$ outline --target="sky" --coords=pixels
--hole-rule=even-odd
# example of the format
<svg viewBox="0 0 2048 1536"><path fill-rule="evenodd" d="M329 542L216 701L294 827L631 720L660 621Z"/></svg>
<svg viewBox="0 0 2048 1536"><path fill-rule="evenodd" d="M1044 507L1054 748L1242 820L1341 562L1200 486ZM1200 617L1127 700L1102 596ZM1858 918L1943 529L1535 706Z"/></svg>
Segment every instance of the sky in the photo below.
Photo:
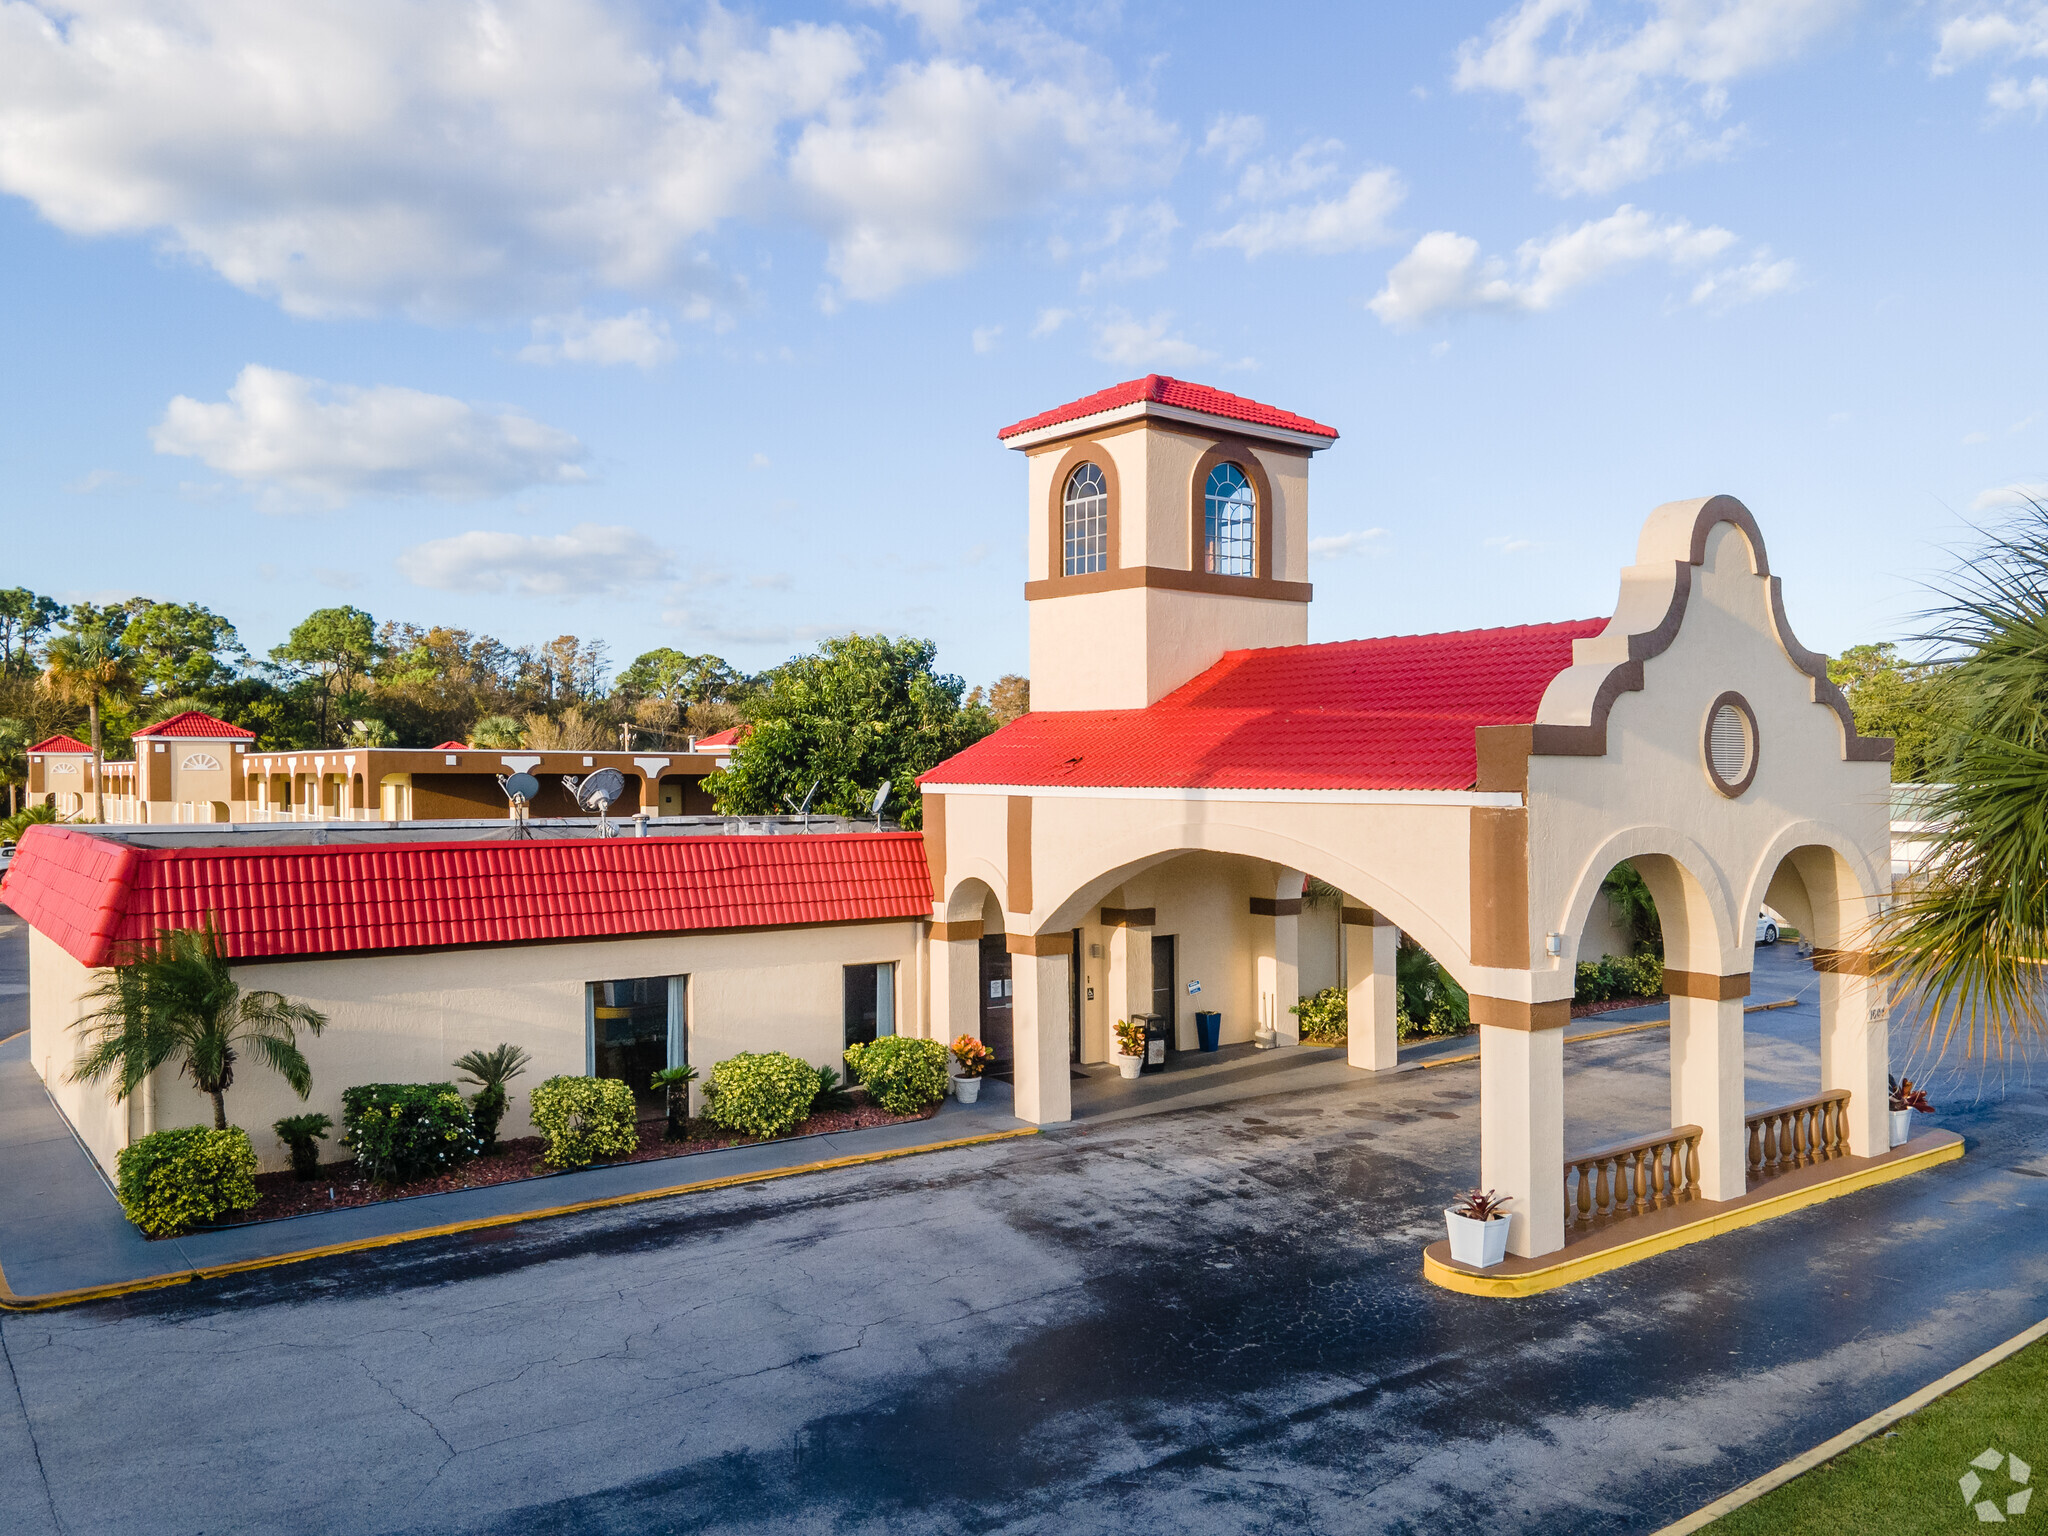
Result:
<svg viewBox="0 0 2048 1536"><path fill-rule="evenodd" d="M1605 615L1644 516L1664 500L1729 492L1757 514L1801 641L1824 650L1909 634L1954 551L2028 489L2048 496L2047 250L2048 0L1562 0L1269 6L902 0L793 5L221 0L0 0L0 580L72 600L143 596L209 605L260 655L312 609L349 602L383 619L468 626L519 645L570 633L603 639L616 667L656 645L716 654L754 670L850 629L929 637L944 669L978 682L1026 668L1024 463L994 436L1008 422L1148 371L1201 381L1314 417L1342 433L1310 471L1312 640Z"/></svg>

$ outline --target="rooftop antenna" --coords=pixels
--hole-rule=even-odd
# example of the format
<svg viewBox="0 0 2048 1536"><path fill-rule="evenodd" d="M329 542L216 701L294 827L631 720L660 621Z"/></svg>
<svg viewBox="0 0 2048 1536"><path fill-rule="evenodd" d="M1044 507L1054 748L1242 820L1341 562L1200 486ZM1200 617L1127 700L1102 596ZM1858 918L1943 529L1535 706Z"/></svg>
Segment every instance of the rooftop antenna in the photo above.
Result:
<svg viewBox="0 0 2048 1536"><path fill-rule="evenodd" d="M515 824L514 837L531 838L527 822L530 804L538 795L540 788L539 782L531 773L519 772L511 775L497 775L497 781L510 803L512 820Z"/></svg>
<svg viewBox="0 0 2048 1536"><path fill-rule="evenodd" d="M816 791L823 780L815 780L799 805L785 795L785 804L790 806L792 813L802 818L803 827L807 832L810 809Z"/></svg>
<svg viewBox="0 0 2048 1536"><path fill-rule="evenodd" d="M608 819L608 807L623 797L625 786L624 774L613 768L603 768L579 780L571 776L563 776L563 783L580 807L595 814L597 818L597 835L604 837L616 836L616 830Z"/></svg>
<svg viewBox="0 0 2048 1536"><path fill-rule="evenodd" d="M892 781L885 779L877 790L870 808L870 813L875 819L876 829L878 833L882 828L882 809L888 798L892 787Z"/></svg>

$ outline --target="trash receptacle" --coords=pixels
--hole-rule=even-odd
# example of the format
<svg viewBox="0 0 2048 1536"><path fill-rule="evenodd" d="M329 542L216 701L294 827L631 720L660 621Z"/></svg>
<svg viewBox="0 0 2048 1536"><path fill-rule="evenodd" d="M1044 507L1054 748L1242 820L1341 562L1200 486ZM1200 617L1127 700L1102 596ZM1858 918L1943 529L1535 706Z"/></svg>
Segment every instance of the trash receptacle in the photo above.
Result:
<svg viewBox="0 0 2048 1536"><path fill-rule="evenodd" d="M1220 1011L1200 1011L1195 1014L1199 1048L1205 1052L1216 1052L1220 1046Z"/></svg>
<svg viewBox="0 0 2048 1536"><path fill-rule="evenodd" d="M1145 1016L1145 1048L1141 1071L1147 1073L1163 1071L1166 1064L1167 1053L1171 1043L1169 1038L1170 1020L1165 1016L1153 1014Z"/></svg>

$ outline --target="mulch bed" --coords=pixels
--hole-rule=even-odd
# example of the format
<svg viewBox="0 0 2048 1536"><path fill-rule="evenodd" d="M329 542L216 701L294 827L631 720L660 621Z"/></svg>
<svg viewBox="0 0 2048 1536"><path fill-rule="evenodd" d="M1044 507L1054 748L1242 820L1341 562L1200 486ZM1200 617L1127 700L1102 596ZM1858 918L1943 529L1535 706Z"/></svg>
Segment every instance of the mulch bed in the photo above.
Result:
<svg viewBox="0 0 2048 1536"><path fill-rule="evenodd" d="M1594 1003L1572 1004L1571 1015L1573 1019L1595 1016L1609 1012L1646 1006L1669 1001L1666 995L1660 994L1653 997L1623 998Z"/></svg>
<svg viewBox="0 0 2048 1536"><path fill-rule="evenodd" d="M289 1170L257 1175L258 1201L234 1226L423 1195L464 1190L554 1175L541 1156L544 1144L540 1137L502 1141L497 1154L477 1158L449 1173L403 1185L379 1186L361 1178L352 1159L322 1165L317 1179L301 1183ZM760 1144L764 1139L730 1133L701 1120L692 1120L687 1141L664 1142L664 1120L642 1121L639 1148L633 1155L595 1166L615 1166L698 1154L738 1145ZM936 1105L919 1114L897 1115L870 1104L850 1110L815 1114L781 1140L929 1119L937 1111Z"/></svg>

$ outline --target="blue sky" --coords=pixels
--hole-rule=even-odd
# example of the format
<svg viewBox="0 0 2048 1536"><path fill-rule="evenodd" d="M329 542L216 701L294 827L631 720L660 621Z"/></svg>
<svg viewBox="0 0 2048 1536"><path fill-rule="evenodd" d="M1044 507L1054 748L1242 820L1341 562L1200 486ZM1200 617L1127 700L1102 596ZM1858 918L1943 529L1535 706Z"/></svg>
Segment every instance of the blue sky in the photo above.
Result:
<svg viewBox="0 0 2048 1536"><path fill-rule="evenodd" d="M1661 500L1729 491L1758 513L1802 640L1824 649L1905 633L1946 548L2020 488L2048 485L2042 289L2048 5L1769 0L1272 7L1089 4L1022 9L964 0L794 6L147 3L0 3L0 223L6 368L0 371L0 580L71 598L144 594L211 605L261 652L312 608L349 601L383 618L460 623L520 644L570 632L606 639L615 664L664 644L762 666L849 627L933 637L946 667L979 682L1025 665L1023 463L993 436L1009 421L1148 370L1201 380L1320 418L1344 434L1311 473L1315 639L1605 614L1642 517Z"/></svg>

